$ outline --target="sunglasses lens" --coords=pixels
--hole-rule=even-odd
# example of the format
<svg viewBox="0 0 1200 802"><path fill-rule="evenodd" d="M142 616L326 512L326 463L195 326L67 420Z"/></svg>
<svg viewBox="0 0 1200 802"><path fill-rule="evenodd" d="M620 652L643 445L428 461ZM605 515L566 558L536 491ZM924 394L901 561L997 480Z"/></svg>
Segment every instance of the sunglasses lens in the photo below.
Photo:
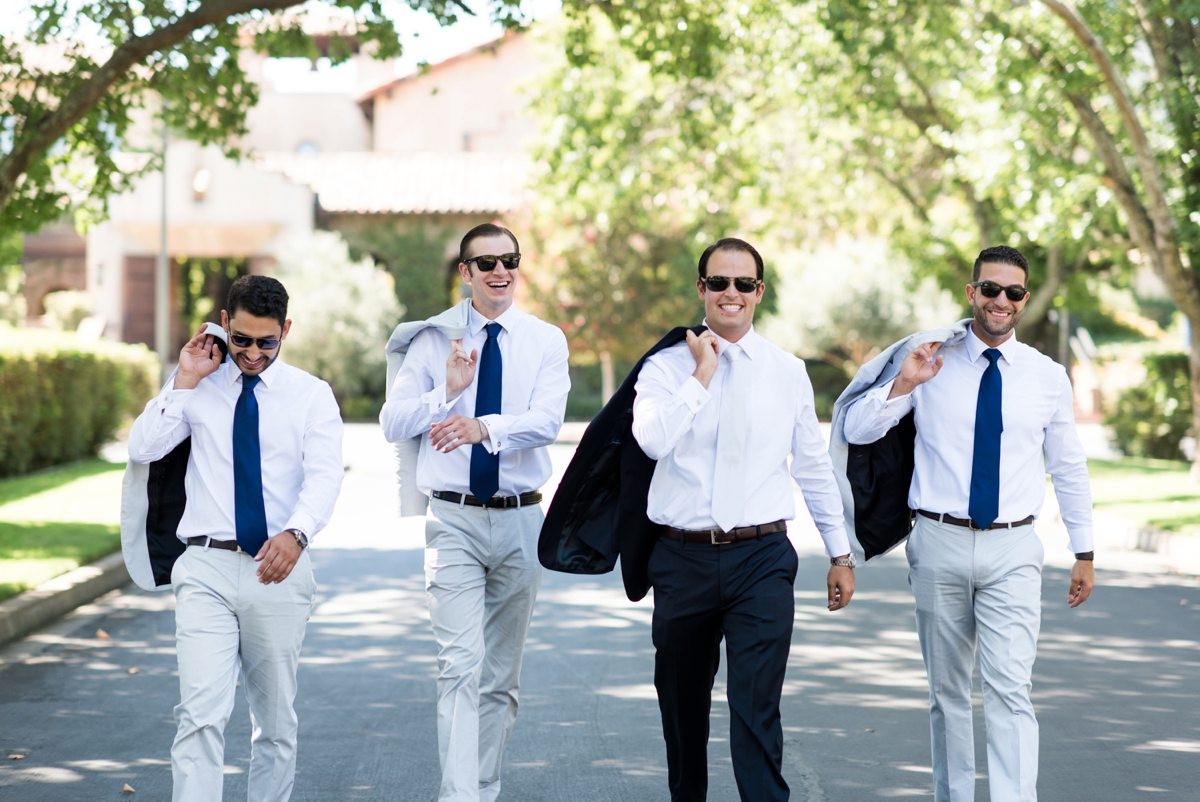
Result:
<svg viewBox="0 0 1200 802"><path fill-rule="evenodd" d="M709 276L705 278L705 283L708 289L715 292L721 292L728 288L729 284L729 278L722 276Z"/></svg>
<svg viewBox="0 0 1200 802"><path fill-rule="evenodd" d="M248 348L256 342L261 350L273 350L279 346L280 340L276 338L253 338L248 336L237 334L230 334L230 340L233 345L240 348Z"/></svg>
<svg viewBox="0 0 1200 802"><path fill-rule="evenodd" d="M757 287L757 280L745 277L739 277L734 280L735 287L739 292L746 293L750 293L755 291Z"/></svg>
<svg viewBox="0 0 1200 802"><path fill-rule="evenodd" d="M494 270L498 262L497 256L482 256L475 259L474 261L481 271L490 272Z"/></svg>
<svg viewBox="0 0 1200 802"><path fill-rule="evenodd" d="M257 340L258 345L261 350L273 350L278 347L280 341L277 339L270 338L272 339L261 339Z"/></svg>
<svg viewBox="0 0 1200 802"><path fill-rule="evenodd" d="M253 338L236 334L230 335L230 337L232 344L240 348L248 348L253 342Z"/></svg>
<svg viewBox="0 0 1200 802"><path fill-rule="evenodd" d="M509 254L504 256L499 257L500 262L504 265L505 269L510 270L518 269L521 257L521 254Z"/></svg>
<svg viewBox="0 0 1200 802"><path fill-rule="evenodd" d="M978 285L978 288L985 298L995 298L999 296L1003 288L999 285L992 282L983 282Z"/></svg>
<svg viewBox="0 0 1200 802"><path fill-rule="evenodd" d="M1009 301L1016 303L1024 299L1029 292L1023 287L1011 286L1005 288L1006 295Z"/></svg>

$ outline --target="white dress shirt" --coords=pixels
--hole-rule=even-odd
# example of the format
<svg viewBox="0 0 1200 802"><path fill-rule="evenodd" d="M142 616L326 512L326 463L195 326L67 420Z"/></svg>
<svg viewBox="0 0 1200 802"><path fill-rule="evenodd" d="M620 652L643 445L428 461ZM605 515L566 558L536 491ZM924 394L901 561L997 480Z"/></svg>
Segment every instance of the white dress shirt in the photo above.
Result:
<svg viewBox="0 0 1200 802"><path fill-rule="evenodd" d="M997 347L1002 356L996 361L1002 375L1002 425L998 522L1013 522L1041 514L1045 496L1045 474L1050 473L1073 552L1093 551L1092 504L1085 454L1075 428L1072 387L1062 366L1011 336ZM915 468L908 499L910 508L968 518L976 409L979 385L989 361L982 354L988 347L970 330L962 344L937 351L945 359L938 374L906 395L887 400L893 381L867 392L846 412L845 435L849 443L864 444L876 441L912 409L916 414Z"/></svg>
<svg viewBox="0 0 1200 802"><path fill-rule="evenodd" d="M657 462L649 490L647 516L654 522L693 531L718 528L711 514L721 393L729 370L728 348L742 349L747 415L744 499L743 517L736 527L756 525L795 518L795 504L788 472L798 483L830 557L851 552L843 524L843 507L827 450L816 416L813 390L802 361L763 339L752 329L734 345L717 336L720 358L707 390L693 375L697 365L686 342L665 349L645 361L637 379L632 430L643 451Z"/></svg>
<svg viewBox="0 0 1200 802"><path fill-rule="evenodd" d="M538 489L551 477L552 465L546 446L554 442L563 423L569 386L567 339L560 329L511 306L494 320L502 326L497 338L502 361L501 413L481 416L488 433L483 447L500 455L498 496L513 496ZM451 342L435 328L428 328L415 337L394 383L391 397L381 410L380 419L386 439L392 443L429 432L432 424L455 414L474 417L479 368L469 386L455 399L446 401L446 368ZM417 465L417 485L423 492L448 491L469 495L471 445L464 445L448 453L436 452L426 436L421 442ZM468 354L475 349L481 357L487 338L485 327L490 321L472 307L468 314L468 329L462 345Z"/></svg>
<svg viewBox="0 0 1200 802"><path fill-rule="evenodd" d="M343 479L342 443L343 423L330 385L277 359L263 371L253 391L258 402L263 495L269 537L294 527L311 539L329 522ZM173 381L148 404L131 429L128 457L135 463L148 463L161 459L190 435L192 442L185 483L187 504L176 534L182 540L195 536L208 536L216 540L236 540L233 452L233 428L235 407L242 390L242 373L233 360L227 359L214 373L204 378L193 390L172 389Z"/></svg>

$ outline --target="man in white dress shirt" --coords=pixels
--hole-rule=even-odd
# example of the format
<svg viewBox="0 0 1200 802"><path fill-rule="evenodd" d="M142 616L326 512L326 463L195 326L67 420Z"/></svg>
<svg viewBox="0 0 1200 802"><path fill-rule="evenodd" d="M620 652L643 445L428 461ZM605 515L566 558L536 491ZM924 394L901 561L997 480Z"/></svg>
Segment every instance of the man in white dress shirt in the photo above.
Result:
<svg viewBox="0 0 1200 802"><path fill-rule="evenodd" d="M844 432L849 443L874 443L911 410L916 417L915 464L908 504L917 514L907 546L919 637L930 684L933 775L936 802L970 802L975 796L975 759L971 705L971 678L976 648L979 652L987 737L988 773L991 802L1033 802L1036 798L1039 734L1029 691L1040 623L1043 547L1033 525L1044 503L1046 472L1050 473L1075 557L1067 600L1072 609L1085 601L1094 586L1091 498L1085 456L1074 426L1072 388L1063 367L1016 339L1013 331L1028 300L1026 260L1016 249L1003 246L982 250L965 291L975 316L964 342L939 352L939 342L918 346L907 355L898 377L866 393L848 410Z"/></svg>
<svg viewBox="0 0 1200 802"><path fill-rule="evenodd" d="M431 497L427 521L425 562L428 603L438 651L438 735L442 775L439 800L492 802L500 794L503 751L517 715L520 666L541 575L536 549L543 517L539 489L552 474L547 446L554 442L562 425L569 388L567 341L561 330L517 309L512 303L520 269L519 246L511 231L486 223L469 231L461 241L459 271L472 296L466 337L452 341L432 326L415 337L380 417L386 439L393 443L425 433L417 460L417 486Z"/></svg>
<svg viewBox="0 0 1200 802"><path fill-rule="evenodd" d="M749 243L729 237L710 246L700 258L697 286L708 330L647 359L637 379L632 430L644 453L657 461L648 495L648 517L663 527L647 570L654 591L653 640L656 648L655 679L667 749L669 786L673 802L698 802L706 798L709 713L722 636L726 642L731 755L742 802L776 802L790 798L782 773L782 730L779 706L794 621L794 581L799 561L786 533L786 521L796 516L791 478L798 483L833 564L827 577L829 611L848 605L854 590L853 562L844 528L841 499L815 411L813 390L802 361L761 338L753 329L754 310L764 294L762 258Z"/></svg>
<svg viewBox="0 0 1200 802"><path fill-rule="evenodd" d="M176 532L188 546L173 566L172 583L176 599L176 634L181 700L175 711L177 732L171 752L175 802L216 802L222 798L225 726L232 711L239 674L244 678L253 726L247 796L251 802L285 802L292 793L296 763L297 721L294 706L298 657L314 598L315 582L306 546L330 519L343 477L341 417L330 385L278 359L292 321L286 319L288 295L280 282L265 276L244 276L233 282L221 321L229 336L229 356L224 362L212 336L199 333L181 350L178 373L135 422L129 441L130 460L141 464L157 461L190 436L191 446L186 481L187 505Z"/></svg>

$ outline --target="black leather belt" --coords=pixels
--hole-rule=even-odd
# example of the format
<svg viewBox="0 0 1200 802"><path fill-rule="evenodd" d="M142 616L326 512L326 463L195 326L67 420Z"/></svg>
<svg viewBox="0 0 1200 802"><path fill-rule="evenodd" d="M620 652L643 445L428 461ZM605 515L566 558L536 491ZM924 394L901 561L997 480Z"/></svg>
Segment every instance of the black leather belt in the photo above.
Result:
<svg viewBox="0 0 1200 802"><path fill-rule="evenodd" d="M186 539L186 546L192 546L209 547L219 549L245 553L235 540L219 540L211 538L207 536L197 536Z"/></svg>
<svg viewBox="0 0 1200 802"><path fill-rule="evenodd" d="M542 494L538 491L532 491L509 497L494 496L485 503L479 501L476 497L448 491L433 491L431 494L433 498L457 504L494 509L518 508L537 504L542 501Z"/></svg>
<svg viewBox="0 0 1200 802"><path fill-rule="evenodd" d="M919 514L925 517L942 522L974 530L1010 529L1032 524L1036 518L1031 515L1019 521L1008 523L994 523L984 528L978 527L972 520L959 518L946 514L938 514L918 509Z"/></svg>
<svg viewBox="0 0 1200 802"><path fill-rule="evenodd" d="M663 536L675 540L692 543L707 543L715 545L729 544L735 542L786 531L786 521L780 520L766 524L736 528L727 532L718 529L698 530L684 530L664 525L662 526Z"/></svg>

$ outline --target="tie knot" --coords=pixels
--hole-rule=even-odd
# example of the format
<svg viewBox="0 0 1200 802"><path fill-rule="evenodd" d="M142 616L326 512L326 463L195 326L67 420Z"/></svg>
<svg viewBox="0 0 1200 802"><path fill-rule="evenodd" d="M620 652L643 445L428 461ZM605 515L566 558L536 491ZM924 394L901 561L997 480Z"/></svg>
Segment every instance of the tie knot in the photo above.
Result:
<svg viewBox="0 0 1200 802"><path fill-rule="evenodd" d="M242 379L242 393L252 391L259 381L261 377L259 375L249 376L243 374Z"/></svg>
<svg viewBox="0 0 1200 802"><path fill-rule="evenodd" d="M486 325L485 328L487 332L488 339L496 339L502 327L500 323L493 322Z"/></svg>
<svg viewBox="0 0 1200 802"><path fill-rule="evenodd" d="M994 348L990 348L983 351L984 356L989 360L990 365L995 365L1001 354L999 350Z"/></svg>
<svg viewBox="0 0 1200 802"><path fill-rule="evenodd" d="M724 353L726 357L731 363L736 362L741 359L742 355L741 348L732 345L727 347Z"/></svg>

